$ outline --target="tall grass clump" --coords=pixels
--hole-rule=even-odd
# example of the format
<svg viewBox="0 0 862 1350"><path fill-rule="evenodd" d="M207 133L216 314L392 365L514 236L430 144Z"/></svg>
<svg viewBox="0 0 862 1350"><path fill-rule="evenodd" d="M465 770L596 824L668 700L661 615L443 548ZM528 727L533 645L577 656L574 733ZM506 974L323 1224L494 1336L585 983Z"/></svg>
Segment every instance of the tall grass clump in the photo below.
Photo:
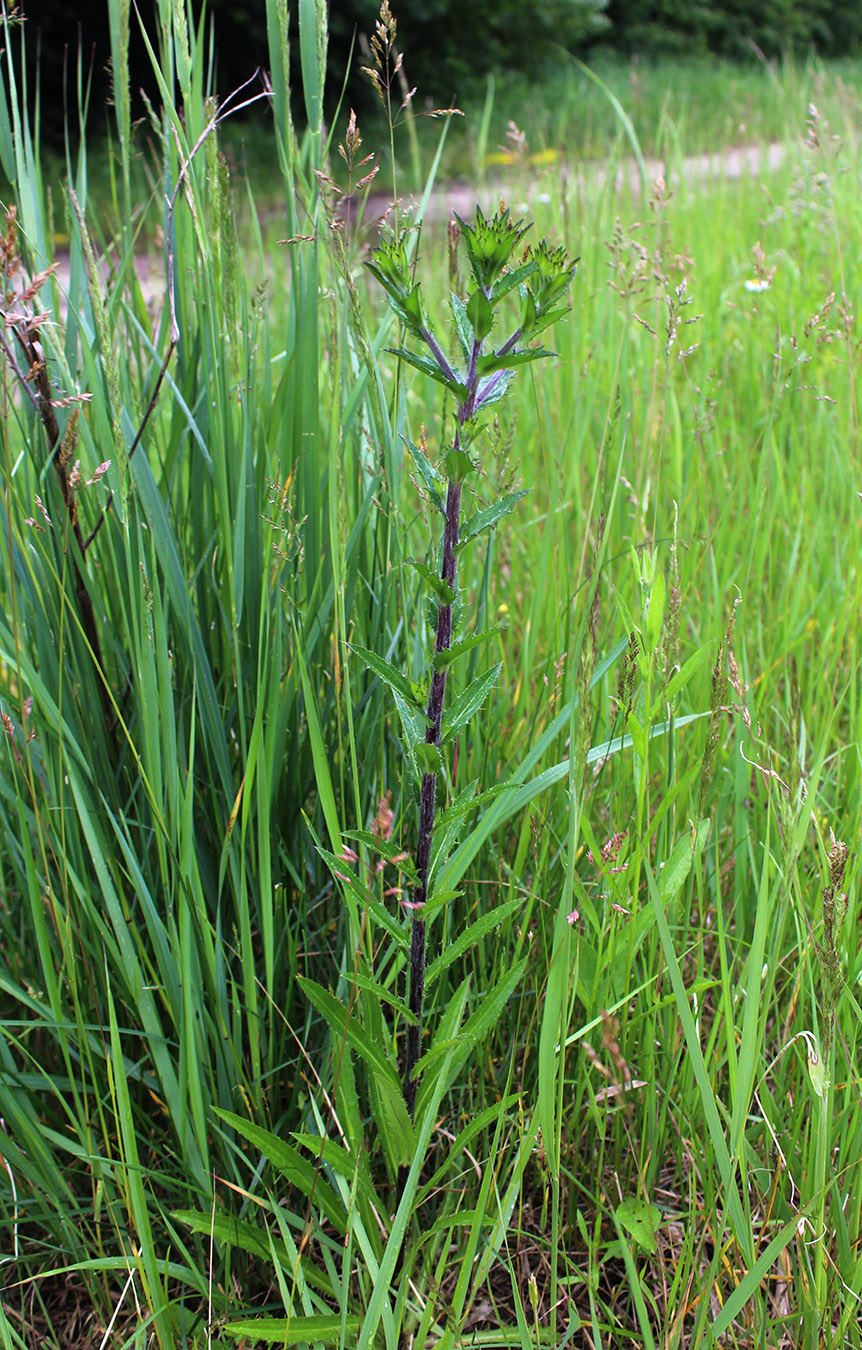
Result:
<svg viewBox="0 0 862 1350"><path fill-rule="evenodd" d="M374 171L352 116L324 124L325 6L302 0L298 12L299 84L290 90L287 6L269 0L267 78L215 101L207 36L196 10L161 0L149 50L161 97L135 127L125 71L134 10L111 0L114 119L108 166L95 164L82 71L61 188L50 187L19 74L22 31L6 20L0 69L0 167L11 186L0 231L2 533L0 537L0 1189L0 1338L4 1346L285 1344L357 1346L860 1346L859 883L859 413L855 372L859 170L852 118L825 125L847 90L776 89L789 147L783 167L761 179L654 174L639 141L635 90L619 87L601 175L535 161L513 128L505 205L435 226L428 208L444 136L430 157L418 206L399 202L381 236L357 216ZM225 131L231 110L265 95L276 145L268 182L240 186ZM398 86L395 20L385 6L373 62L384 92ZM391 99L383 155L397 160L400 112ZM632 146L639 151L645 190L622 169ZM534 345L563 308L548 353ZM147 251L156 293L139 279Z"/></svg>
<svg viewBox="0 0 862 1350"><path fill-rule="evenodd" d="M235 1129L219 1124L216 1109L298 1120L303 1083L286 1070L305 1016L296 976L307 967L303 935L326 902L325 877L303 819L304 808L320 828L333 819L314 784L314 754L321 741L334 742L336 693L330 676L337 610L333 544L346 586L372 595L378 530L360 528L342 541L331 516L339 492L351 523L368 515L374 488L358 466L362 437L374 427L361 399L350 407L338 374L320 373L322 290L314 172L324 162L321 108L326 16L320 3L301 5L305 131L294 128L288 90L287 10L269 5L271 94L291 244L272 258L256 236L239 237L236 187L219 146L219 127L233 107L264 96L259 83L221 106L209 95L205 36L180 4L160 3L151 55L161 97L145 128L132 131L125 80L129 5L110 5L117 121L112 197L90 201L85 84L79 81L78 126L70 124L63 200L47 192L38 140L23 111L17 52L23 34L5 21L0 158L14 197L4 207L3 543L0 563L0 695L3 717L2 860L4 1223L29 1264L32 1335L51 1336L52 1308L64 1277L49 1273L97 1260L79 1280L103 1328L114 1312L164 1345L195 1339L208 1306L207 1246L169 1217L182 1206L212 1204L215 1177L227 1189L245 1183ZM162 295L144 295L134 265L144 237L161 238ZM381 609L366 602L356 623L339 592L340 617L376 647ZM146 156L152 181L149 200L133 198L136 156ZM55 238L68 234L68 282L57 279Z"/></svg>

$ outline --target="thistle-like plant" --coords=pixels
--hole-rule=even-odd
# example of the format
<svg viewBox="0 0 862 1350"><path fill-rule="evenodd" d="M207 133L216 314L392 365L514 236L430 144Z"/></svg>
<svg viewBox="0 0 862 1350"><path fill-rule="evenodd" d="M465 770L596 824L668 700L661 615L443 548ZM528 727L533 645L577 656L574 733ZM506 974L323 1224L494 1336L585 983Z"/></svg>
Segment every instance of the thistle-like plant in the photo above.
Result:
<svg viewBox="0 0 862 1350"><path fill-rule="evenodd" d="M561 248L552 248L544 241L526 248L515 258L527 229L502 208L489 219L478 208L473 224L458 220L472 278L466 302L453 293L449 299L460 351L449 359L435 336L412 265L406 237L391 237L374 250L366 266L386 291L389 303L403 327L406 344L392 353L444 386L456 398L455 432L440 469L432 465L422 447L406 444L433 508L443 517L438 569L415 563L437 603L435 638L426 688L419 688L396 668L371 651L359 649L369 667L392 688L401 718L406 758L419 781L419 823L412 884L408 1006L410 1012L403 1069L404 1100L412 1118L415 1112L426 962L426 922L438 786L444 765L443 751L484 703L498 677L500 665L492 666L471 683L444 712L448 670L455 660L489 635L476 632L455 640L456 613L461 613L457 582L459 554L464 546L511 511L524 492L506 494L461 525L462 487L477 466L474 454L488 408L505 396L517 367L551 354L531 342L567 312L566 295L576 266ZM501 308L517 296L520 302L519 319L503 341L494 340Z"/></svg>

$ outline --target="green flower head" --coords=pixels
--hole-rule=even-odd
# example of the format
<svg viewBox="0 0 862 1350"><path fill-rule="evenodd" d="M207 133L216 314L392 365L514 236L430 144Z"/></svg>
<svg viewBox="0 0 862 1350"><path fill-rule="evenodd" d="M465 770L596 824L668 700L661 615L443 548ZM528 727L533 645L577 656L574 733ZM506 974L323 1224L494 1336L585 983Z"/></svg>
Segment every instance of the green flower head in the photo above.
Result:
<svg viewBox="0 0 862 1350"><path fill-rule="evenodd" d="M484 216L481 209L477 207L475 224L468 224L456 216L464 239L473 276L483 292L487 294L503 271L516 247L528 228L511 220L508 208L502 207L490 220Z"/></svg>
<svg viewBox="0 0 862 1350"><path fill-rule="evenodd" d="M529 250L529 261L534 268L522 292L524 303L522 318L522 328L524 335L535 334L555 321L565 313L565 307L558 307L568 291L578 260L571 261L562 247L552 248L544 240Z"/></svg>
<svg viewBox="0 0 862 1350"><path fill-rule="evenodd" d="M373 250L366 264L369 270L386 290L390 305L402 323L410 330L420 336L427 327L419 284L412 283L410 263L403 238L398 240L393 235Z"/></svg>
<svg viewBox="0 0 862 1350"><path fill-rule="evenodd" d="M578 260L570 261L563 247L552 248L543 240L538 244L530 249L530 259L535 265L535 271L528 281L528 289L533 296L538 312L543 313L560 301L568 289L575 271Z"/></svg>

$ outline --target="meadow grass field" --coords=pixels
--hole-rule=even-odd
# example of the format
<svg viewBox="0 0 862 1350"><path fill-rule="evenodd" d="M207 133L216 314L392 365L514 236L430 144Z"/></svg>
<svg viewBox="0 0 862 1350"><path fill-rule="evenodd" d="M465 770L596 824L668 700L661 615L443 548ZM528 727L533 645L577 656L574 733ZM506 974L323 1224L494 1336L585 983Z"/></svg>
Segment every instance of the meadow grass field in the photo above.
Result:
<svg viewBox="0 0 862 1350"><path fill-rule="evenodd" d="M207 52L176 4L159 5L161 109L133 127L126 64L129 8L112 0L113 124L109 152L71 131L66 166L46 170L10 59L3 57L0 122L3 393L0 579L0 741L0 1347L114 1346L603 1347L853 1347L862 1343L862 1103L859 1055L860 565L862 498L857 389L860 270L859 68L758 65L710 83L704 67L575 70L533 105L498 81L468 118L416 123L385 102L392 52L381 46L384 133L324 121L325 5L300 0L302 88L288 89L285 6L269 0L270 164L254 141L244 177L240 135L207 92ZM486 333L466 228L438 218L443 168L496 193L573 277L542 361L525 361L467 449L456 592L438 577L443 483L465 465L451 450L467 379L392 354L417 350L409 296L394 314L369 267L378 231L358 218L369 154L414 197L387 217L445 350ZM421 1023L412 1009L419 785L431 766L438 781ZM453 606L461 633L438 750L422 716L440 610ZM755 175L683 173L686 154L752 140L787 145L781 167ZM498 333L519 326L540 251L517 253L500 280ZM405 1046L414 1027L421 1078L404 1105ZM165 283L148 299L133 264L152 253ZM68 251L65 291L49 268Z"/></svg>

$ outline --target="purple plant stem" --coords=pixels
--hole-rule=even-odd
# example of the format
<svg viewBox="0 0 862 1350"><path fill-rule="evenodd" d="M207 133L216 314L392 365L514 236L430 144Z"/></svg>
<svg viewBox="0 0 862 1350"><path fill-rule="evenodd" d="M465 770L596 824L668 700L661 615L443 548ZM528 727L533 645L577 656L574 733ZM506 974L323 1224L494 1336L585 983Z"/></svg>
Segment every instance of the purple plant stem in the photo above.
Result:
<svg viewBox="0 0 862 1350"><path fill-rule="evenodd" d="M411 931L409 1009L417 1021L407 1027L404 1079L404 1098L412 1119L414 1115L417 1086L413 1073L421 1052L422 1012L425 976L426 923L423 915L428 893L428 877L436 804L437 771L423 773L420 792L419 830L416 855L417 879L413 893L413 918ZM443 542L441 578L455 592L461 497L461 483L450 479L448 484ZM445 669L433 671L427 709L426 744L437 746L440 741L447 673ZM452 630L452 603L438 606L435 654L450 649ZM455 451L460 448L456 432Z"/></svg>

